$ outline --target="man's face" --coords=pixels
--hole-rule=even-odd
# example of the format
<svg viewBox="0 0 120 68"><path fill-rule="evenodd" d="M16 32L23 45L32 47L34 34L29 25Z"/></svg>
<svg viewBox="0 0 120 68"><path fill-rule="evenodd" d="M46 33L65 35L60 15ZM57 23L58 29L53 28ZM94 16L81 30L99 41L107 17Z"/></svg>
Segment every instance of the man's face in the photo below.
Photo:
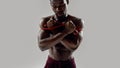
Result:
<svg viewBox="0 0 120 68"><path fill-rule="evenodd" d="M64 0L51 0L50 4L51 2L51 6L54 12L57 16L61 16L66 15L66 2L65 4Z"/></svg>

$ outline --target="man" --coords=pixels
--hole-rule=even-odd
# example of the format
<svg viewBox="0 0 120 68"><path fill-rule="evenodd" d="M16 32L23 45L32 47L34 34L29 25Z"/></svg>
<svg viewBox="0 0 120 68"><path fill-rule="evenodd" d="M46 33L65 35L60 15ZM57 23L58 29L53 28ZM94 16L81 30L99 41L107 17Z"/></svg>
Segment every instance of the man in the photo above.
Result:
<svg viewBox="0 0 120 68"><path fill-rule="evenodd" d="M75 17L68 14L67 13L67 8L66 10L68 3L69 5L69 0L50 0L50 4L52 8L53 12L54 10L55 15L53 15L43 18L41 22L40 20L40 30L38 38L38 41L39 47L42 51L49 50L49 54L46 64L44 68L76 68L75 61L74 63L74 58L72 57L72 53L77 49L80 44L82 39L81 34L81 33L83 26L81 19Z"/></svg>

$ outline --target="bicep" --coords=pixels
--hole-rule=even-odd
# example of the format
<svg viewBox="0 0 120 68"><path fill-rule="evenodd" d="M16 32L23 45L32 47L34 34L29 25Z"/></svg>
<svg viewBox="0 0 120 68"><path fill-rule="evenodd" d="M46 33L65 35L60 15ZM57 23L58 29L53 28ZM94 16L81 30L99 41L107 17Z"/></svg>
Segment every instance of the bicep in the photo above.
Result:
<svg viewBox="0 0 120 68"><path fill-rule="evenodd" d="M79 19L76 24L76 30L74 32L75 35L80 35L78 37L81 39L83 36L83 32L84 24L84 20L80 19Z"/></svg>
<svg viewBox="0 0 120 68"><path fill-rule="evenodd" d="M40 28L38 35L38 37L40 40L43 39L48 38L50 35L50 31L48 30L43 29L46 28L47 28L47 23L46 25L47 20L43 18L43 19L40 20L39 28Z"/></svg>
<svg viewBox="0 0 120 68"><path fill-rule="evenodd" d="M50 37L50 35L49 31L40 30L38 34L38 40L40 40Z"/></svg>
<svg viewBox="0 0 120 68"><path fill-rule="evenodd" d="M76 44L80 41L81 37L79 34L75 35L76 34L72 33L68 35L63 39L65 40L69 41L68 42Z"/></svg>

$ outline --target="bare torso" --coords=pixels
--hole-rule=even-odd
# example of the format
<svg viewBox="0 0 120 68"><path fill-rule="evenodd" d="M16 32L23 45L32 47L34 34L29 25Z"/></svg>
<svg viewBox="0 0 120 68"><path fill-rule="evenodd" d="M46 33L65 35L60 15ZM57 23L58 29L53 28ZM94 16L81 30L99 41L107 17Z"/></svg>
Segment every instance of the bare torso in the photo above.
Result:
<svg viewBox="0 0 120 68"><path fill-rule="evenodd" d="M54 36L58 33L63 32L64 29L65 31L65 26L61 26L61 27L48 31L50 30L47 30L46 33L44 29L43 29L44 31L44 33L42 33L40 34L40 38L38 38L42 40L42 43L40 44L40 48L44 50L50 49L49 50L49 56L54 59L59 61L63 60L67 60L73 58L72 55L73 51L79 46L81 39L81 37L78 33L76 36L75 31L71 33L64 37L64 40L67 40L65 41L60 41L62 40L58 41L58 39L53 41L51 41L55 38L52 37L52 38L49 37ZM41 27L42 25L42 28L51 28L54 26L59 25L59 22L53 23L55 22L49 22L49 21L52 16L45 18L44 21L43 20ZM79 32L81 31L79 31L82 27L81 23L82 24L80 19L70 16L69 17L68 15L67 20L72 20L75 25L77 29L75 29ZM54 45L50 45L48 44L55 43L58 42L58 43ZM72 51L69 49L70 47L74 49ZM48 24L47 27L46 26L46 24ZM66 47L69 46L69 48ZM56 41L57 42L53 42L55 41ZM61 43L62 42L63 42L63 43ZM63 44L64 43L66 43L64 44Z"/></svg>
<svg viewBox="0 0 120 68"><path fill-rule="evenodd" d="M65 60L73 58L71 57L72 53L73 52L67 49L60 43L58 43L58 44L54 46L49 49L49 56L54 59L57 60Z"/></svg>

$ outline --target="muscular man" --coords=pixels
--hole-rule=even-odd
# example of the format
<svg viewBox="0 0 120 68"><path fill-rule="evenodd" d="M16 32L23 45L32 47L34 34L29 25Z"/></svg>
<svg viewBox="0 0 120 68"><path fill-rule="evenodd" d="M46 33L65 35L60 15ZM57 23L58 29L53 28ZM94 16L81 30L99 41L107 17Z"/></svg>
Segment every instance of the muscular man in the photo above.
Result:
<svg viewBox="0 0 120 68"><path fill-rule="evenodd" d="M74 63L74 58L72 57L72 53L77 49L80 44L82 39L81 34L81 33L83 26L81 19L78 18L70 15L68 14L67 13L66 8L69 3L69 0L50 0L50 4L55 14L47 17L44 17L40 23L40 30L38 38L38 41L39 47L42 51L49 50L49 54L46 64L44 68L76 68L75 61Z"/></svg>

